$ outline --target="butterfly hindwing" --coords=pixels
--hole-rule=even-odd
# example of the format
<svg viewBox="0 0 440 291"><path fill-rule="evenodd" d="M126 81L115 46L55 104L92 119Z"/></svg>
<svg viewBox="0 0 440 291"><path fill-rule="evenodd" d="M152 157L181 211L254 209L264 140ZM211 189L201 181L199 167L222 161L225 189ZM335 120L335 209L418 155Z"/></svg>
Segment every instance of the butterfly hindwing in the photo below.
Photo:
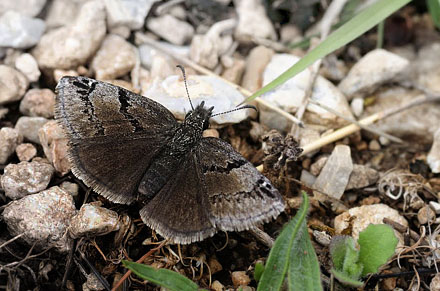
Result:
<svg viewBox="0 0 440 291"><path fill-rule="evenodd" d="M141 217L144 222L164 237L171 239L175 243L186 244L202 240L213 235L216 231L211 221L212 221L208 199L204 191L205 187L201 184L200 170L194 155L190 154L188 158L176 169L176 173L154 197L140 212Z"/></svg>
<svg viewBox="0 0 440 291"><path fill-rule="evenodd" d="M284 204L281 196L277 189L273 187L268 179L264 176L249 162L232 148L230 144L218 138L203 138L196 153L202 176L205 194L209 202L212 222L218 229L229 231L240 231L253 228L260 224L278 216L284 209Z"/></svg>
<svg viewBox="0 0 440 291"><path fill-rule="evenodd" d="M163 106L152 100L116 86L84 77L63 77L58 84L55 114L69 140L69 156L74 174L100 194L114 202L121 203L131 203L135 198L138 184L153 158L165 144L178 124L172 114Z"/></svg>

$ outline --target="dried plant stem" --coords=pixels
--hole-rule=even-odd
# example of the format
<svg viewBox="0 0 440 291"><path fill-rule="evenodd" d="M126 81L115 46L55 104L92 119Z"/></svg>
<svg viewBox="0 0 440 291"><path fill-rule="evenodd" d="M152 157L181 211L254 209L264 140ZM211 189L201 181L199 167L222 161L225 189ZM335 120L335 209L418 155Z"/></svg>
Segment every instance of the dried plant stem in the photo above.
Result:
<svg viewBox="0 0 440 291"><path fill-rule="evenodd" d="M160 243L158 247L154 248L149 251L143 256L138 260L135 262L140 263L141 263L147 258L150 256L156 251L162 248L162 247L169 241L165 240ZM132 271L130 270L129 269L112 289L112 291L116 291L123 282L131 275Z"/></svg>
<svg viewBox="0 0 440 291"><path fill-rule="evenodd" d="M353 124L354 124L363 129L371 132L377 135L385 137L394 142L399 143L403 143L403 142L400 138L396 137L395 137L380 130L375 129L364 125L357 121L350 118L344 116L340 113L333 109L319 102L317 102L313 100L309 100L309 102L321 107L322 108L332 113L340 118L345 120Z"/></svg>

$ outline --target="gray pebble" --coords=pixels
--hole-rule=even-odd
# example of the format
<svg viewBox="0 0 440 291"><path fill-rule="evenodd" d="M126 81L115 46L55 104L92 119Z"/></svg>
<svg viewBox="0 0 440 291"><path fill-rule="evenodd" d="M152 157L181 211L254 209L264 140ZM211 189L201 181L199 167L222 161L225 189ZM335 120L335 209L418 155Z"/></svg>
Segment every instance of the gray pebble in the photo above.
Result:
<svg viewBox="0 0 440 291"><path fill-rule="evenodd" d="M9 203L5 208L3 212L3 218L7 225L11 235L15 236L21 234L25 235L21 238L31 245L36 244L37 247L45 249L49 247L55 247L60 251L64 252L69 250L68 238L64 235L72 217L76 212L75 206L72 196L58 187L53 187L49 189L33 195L29 195L19 200Z"/></svg>
<svg viewBox="0 0 440 291"><path fill-rule="evenodd" d="M34 143L40 143L40 140L38 134L40 128L49 120L43 117L29 117L23 116L18 119L18 120L15 126L16 129L22 134L25 139Z"/></svg>
<svg viewBox="0 0 440 291"><path fill-rule="evenodd" d="M50 164L38 162L19 162L21 163L7 165L4 170L4 174L1 178L1 183L7 197L11 199L18 199L30 194L36 193L45 189L48 185L54 172L54 168Z"/></svg>
<svg viewBox="0 0 440 291"><path fill-rule="evenodd" d="M17 130L13 128L4 127L0 129L0 164L5 164L10 156L12 155L15 150L16 147L22 142L23 138L21 134Z"/></svg>

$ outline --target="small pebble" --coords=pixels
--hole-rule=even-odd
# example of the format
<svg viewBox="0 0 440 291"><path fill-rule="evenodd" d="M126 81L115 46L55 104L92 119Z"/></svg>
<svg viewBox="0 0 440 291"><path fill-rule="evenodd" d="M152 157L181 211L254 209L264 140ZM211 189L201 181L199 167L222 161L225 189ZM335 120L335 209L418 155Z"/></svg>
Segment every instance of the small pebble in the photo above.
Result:
<svg viewBox="0 0 440 291"><path fill-rule="evenodd" d="M74 198L78 196L79 189L79 185L78 184L66 181L65 181L60 184L60 188L62 189L74 197Z"/></svg>
<svg viewBox="0 0 440 291"><path fill-rule="evenodd" d="M211 285L210 287L214 290L217 291L224 291L225 289L224 285L222 284L217 280L215 280Z"/></svg>
<svg viewBox="0 0 440 291"><path fill-rule="evenodd" d="M210 269L212 274L214 274L222 270L223 270L223 268L219 261L214 257L211 257L208 262Z"/></svg>
<svg viewBox="0 0 440 291"><path fill-rule="evenodd" d="M350 176L348 183L346 187L346 190L355 189L360 189L376 183L379 178L379 172L367 166L363 165L359 165L355 164L353 167L353 170Z"/></svg>
<svg viewBox="0 0 440 291"><path fill-rule="evenodd" d="M357 97L353 99L350 105L353 113L356 117L360 117L362 115L364 108L364 99L362 98Z"/></svg>
<svg viewBox="0 0 440 291"><path fill-rule="evenodd" d="M70 171L71 165L68 159L68 141L64 134L63 130L55 120L51 120L45 124L41 128L38 133L41 144L44 152L49 161L52 163L56 171L62 175L64 175Z"/></svg>
<svg viewBox="0 0 440 291"><path fill-rule="evenodd" d="M430 289L428 290L433 291L440 291L440 273L436 273L434 277L433 277L429 286Z"/></svg>
<svg viewBox="0 0 440 291"><path fill-rule="evenodd" d="M377 151L381 149L381 147L378 141L374 139L372 140L371 140L368 147L369 147L369 150L373 151Z"/></svg>
<svg viewBox="0 0 440 291"><path fill-rule="evenodd" d="M5 127L4 127L0 129L0 164L5 164L9 158L14 152L16 148L23 140L23 138L19 131L13 128Z"/></svg>
<svg viewBox="0 0 440 291"><path fill-rule="evenodd" d="M423 206L418 212L417 217L419 223L421 224L425 224L431 221L431 222L435 220L436 216L435 212L427 205Z"/></svg>
<svg viewBox="0 0 440 291"><path fill-rule="evenodd" d="M70 69L84 64L95 54L106 34L106 18L104 4L100 1L87 1L81 6L81 10L73 23L56 29L51 30L44 34L38 44L31 52L39 65L40 69Z"/></svg>
<svg viewBox="0 0 440 291"><path fill-rule="evenodd" d="M433 136L433 142L430 150L427 156L427 162L429 166L431 169L432 173L440 173L440 128L438 129L437 129Z"/></svg>
<svg viewBox="0 0 440 291"><path fill-rule="evenodd" d="M53 118L54 114L55 98L55 93L49 89L29 89L21 101L19 111L24 115L35 117Z"/></svg>
<svg viewBox="0 0 440 291"><path fill-rule="evenodd" d="M193 38L194 32L194 28L189 24L176 18L168 14L167 14L162 16L156 17L149 17L146 25L148 29L169 42L178 45L182 45L186 43Z"/></svg>
<svg viewBox="0 0 440 291"><path fill-rule="evenodd" d="M40 140L38 134L39 129L43 127L44 124L48 122L48 119L47 119L43 117L31 117L23 116L18 119L18 120L15 126L15 127L25 139L34 143L40 144Z"/></svg>
<svg viewBox="0 0 440 291"><path fill-rule="evenodd" d="M77 214L71 219L71 222L69 227L69 231L72 238L89 237L93 237L103 235L113 231L117 231L119 228L119 218L118 214L114 211L107 209L103 207L96 206L92 204L83 204Z"/></svg>
<svg viewBox="0 0 440 291"><path fill-rule="evenodd" d="M234 2L239 21L237 26L235 30L235 38L243 40L249 40L254 38L259 39L259 38L266 39L276 40L277 36L273 25L266 13L266 10L264 6L262 1L258 0L243 0L241 1L236 1Z"/></svg>
<svg viewBox="0 0 440 291"><path fill-rule="evenodd" d="M431 208L437 215L440 214L440 203L434 201L430 201L429 204L429 205Z"/></svg>
<svg viewBox="0 0 440 291"><path fill-rule="evenodd" d="M123 76L132 70L136 63L136 53L134 47L122 37L112 34L108 34L104 40L100 48L95 55L90 66L95 73L96 80L106 80L115 79Z"/></svg>
<svg viewBox="0 0 440 291"><path fill-rule="evenodd" d="M252 92L256 91L261 88L263 80L263 72L268 63L270 62L273 55L274 55L274 51L264 46L257 46L251 50L247 58L245 70L242 81L242 86L248 90Z"/></svg>
<svg viewBox="0 0 440 291"><path fill-rule="evenodd" d="M14 11L8 11L0 15L0 47L9 47L19 49L27 49L37 44L39 40L45 29L45 22L38 18L34 18L23 15L21 13Z"/></svg>
<svg viewBox="0 0 440 291"><path fill-rule="evenodd" d="M396 210L384 204L375 204L371 205L366 205L352 208L345 212L337 216L334 220L334 227L336 232L340 233L351 225L352 227L352 237L357 240L360 232L367 228L369 224L383 224L383 219L388 218L404 226L408 226L407 220ZM404 246L404 240L402 234L394 230L395 235L399 240L398 246Z"/></svg>
<svg viewBox="0 0 440 291"><path fill-rule="evenodd" d="M353 170L353 164L351 156L351 151L349 146L343 145L337 145L334 149L320 173L315 182L313 186L317 191L324 193L336 199L340 199L344 192L349 180L349 178Z"/></svg>
<svg viewBox="0 0 440 291"><path fill-rule="evenodd" d="M36 162L21 162L17 164L8 164L4 169L4 173L1 177L1 184L5 192L6 196L13 200L18 199L30 194L36 193L45 189L48 185L52 177L54 170L52 166L46 163Z"/></svg>
<svg viewBox="0 0 440 291"><path fill-rule="evenodd" d="M21 199L9 203L5 208L2 214L4 221L5 221L12 236L23 234L22 239L30 245L35 244L38 248L45 249L49 247L54 247L63 252L69 251L69 247L68 239L65 233L72 217L76 211L72 196L62 190L58 187L53 187L49 189L36 194L29 195Z"/></svg>
<svg viewBox="0 0 440 291"><path fill-rule="evenodd" d="M21 55L15 60L15 65L16 69L23 73L27 78L30 82L34 82L38 81L39 77L40 77L41 73L38 67L38 65L35 59L31 54L25 53Z"/></svg>
<svg viewBox="0 0 440 291"><path fill-rule="evenodd" d="M246 273L245 271L234 271L236 272L232 272L231 276L234 287L237 288L240 286L247 286L250 282L251 281L249 277Z"/></svg>
<svg viewBox="0 0 440 291"><path fill-rule="evenodd" d="M17 70L5 65L0 65L0 105L20 100L24 95L29 84L29 82L25 75Z"/></svg>
<svg viewBox="0 0 440 291"><path fill-rule="evenodd" d="M29 143L23 143L19 145L18 145L15 150L18 158L19 158L20 161L29 161L36 156L37 152L37 150L35 146L33 144Z"/></svg>

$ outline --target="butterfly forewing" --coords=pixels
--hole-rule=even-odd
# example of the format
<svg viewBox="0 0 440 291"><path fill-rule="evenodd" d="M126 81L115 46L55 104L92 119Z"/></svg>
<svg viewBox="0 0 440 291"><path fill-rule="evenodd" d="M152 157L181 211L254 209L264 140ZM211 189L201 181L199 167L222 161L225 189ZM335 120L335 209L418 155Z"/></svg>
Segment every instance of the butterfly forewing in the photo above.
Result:
<svg viewBox="0 0 440 291"><path fill-rule="evenodd" d="M83 77L63 77L57 87L56 117L64 129L70 144L69 156L74 174L99 193L115 203L131 203L137 195L137 185L154 157L165 144L178 124L171 112L157 102L119 87L106 83Z"/></svg>

